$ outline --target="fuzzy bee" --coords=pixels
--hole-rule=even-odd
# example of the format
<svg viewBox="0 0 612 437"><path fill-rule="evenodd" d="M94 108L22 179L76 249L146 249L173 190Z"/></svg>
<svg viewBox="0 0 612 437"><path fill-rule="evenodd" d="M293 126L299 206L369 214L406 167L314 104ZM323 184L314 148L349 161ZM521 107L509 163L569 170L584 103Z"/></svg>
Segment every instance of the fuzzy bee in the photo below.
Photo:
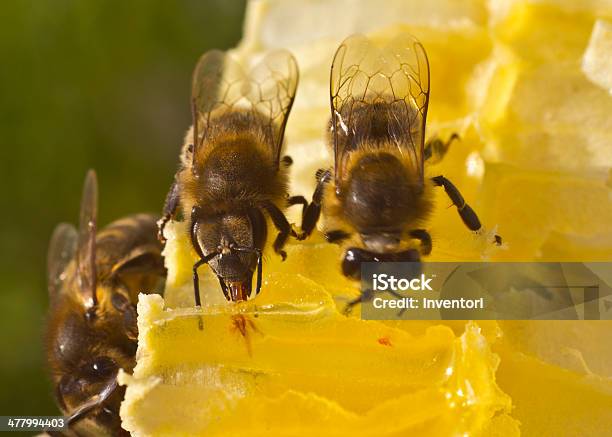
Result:
<svg viewBox="0 0 612 437"><path fill-rule="evenodd" d="M312 201L303 211L302 239L314 230L322 208L326 221L326 237L328 241L344 245L342 269L345 276L360 278L360 263L371 261L418 261L432 251L432 239L424 226L434 207L434 187L444 188L466 226L472 231L479 231L481 224L474 210L467 204L457 188L445 176L428 177L425 164L430 160L440 159L457 136L453 135L446 143L436 138L425 145L425 128L429 97L429 65L424 47L413 36L402 34L382 48L366 37L358 35L349 37L340 45L333 59L330 82L331 116L328 141L334 155L334 167L330 170L318 170L317 185ZM419 251L407 243L416 239L420 246Z"/></svg>
<svg viewBox="0 0 612 437"><path fill-rule="evenodd" d="M198 268L207 263L218 278L222 291L228 301L247 300L252 293L252 277L257 269L256 294L260 291L262 278L262 252L266 243L268 218L279 231L273 243L274 251L285 259L284 245L290 235L295 235L283 212L288 200L288 181L287 170L292 160L288 157L281 158L285 127L294 100L298 79L297 64L292 55L285 51L275 51L264 57L262 61L247 73L226 53L216 50L205 53L200 59L194 71L192 86L192 125L182 150L180 167L167 197L160 226L160 237L163 241L163 226L180 211L187 223L193 247L199 258L193 267L195 305L201 305L199 286Z"/></svg>
<svg viewBox="0 0 612 437"><path fill-rule="evenodd" d="M157 229L155 217L143 214L130 216L114 222L96 234L97 201L97 185L95 173L91 170L86 177L81 205L79 229L64 223L57 226L51 239L48 255L48 287L50 304L46 329L46 353L58 406L67 419L71 432L80 435L130 435L120 426L119 407L126 389L117 385L116 378L119 368L131 372L135 364L135 354L137 346L136 305L138 292L148 292L160 288L165 278L165 270L161 253L162 248L156 237Z"/></svg>

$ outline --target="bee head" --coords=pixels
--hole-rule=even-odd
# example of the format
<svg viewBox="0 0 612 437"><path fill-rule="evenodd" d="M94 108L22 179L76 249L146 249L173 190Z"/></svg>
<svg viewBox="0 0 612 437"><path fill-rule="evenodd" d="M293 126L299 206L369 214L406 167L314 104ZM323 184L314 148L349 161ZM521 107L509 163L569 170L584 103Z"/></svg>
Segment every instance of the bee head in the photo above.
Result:
<svg viewBox="0 0 612 437"><path fill-rule="evenodd" d="M109 292L98 289L100 297L96 311L93 317L81 300L75 298L74 294L63 294L61 298L55 301L49 316L47 331L47 357L52 370L57 402L61 409L69 418L69 422L77 422L86 417L109 429L120 429L120 422L117 412L125 390L117 386L116 377L120 368L131 371L135 365L134 358L136 347L135 339L130 338L125 327L125 313L114 308L114 302L123 299L112 299Z"/></svg>
<svg viewBox="0 0 612 437"><path fill-rule="evenodd" d="M121 429L117 412L125 389L117 387L116 379L119 369L131 372L135 364L136 341L137 337L136 310L130 299L131 291L122 280L134 277L136 269L134 262L125 262L113 270L106 280L96 284L96 304L93 308L81 297L78 278L68 274L73 279L66 282L62 291L52 295L46 331L47 359L52 370L57 401L62 411L76 422L86 417L110 429Z"/></svg>
<svg viewBox="0 0 612 437"><path fill-rule="evenodd" d="M225 295L228 300L232 301L247 300L252 290L252 280L253 274L257 267L260 256L260 246L264 243L259 232L254 232L253 220L246 214L223 214L212 217L199 217L196 223L196 230L197 240L194 244L198 244L203 257L212 256L208 263L219 279Z"/></svg>

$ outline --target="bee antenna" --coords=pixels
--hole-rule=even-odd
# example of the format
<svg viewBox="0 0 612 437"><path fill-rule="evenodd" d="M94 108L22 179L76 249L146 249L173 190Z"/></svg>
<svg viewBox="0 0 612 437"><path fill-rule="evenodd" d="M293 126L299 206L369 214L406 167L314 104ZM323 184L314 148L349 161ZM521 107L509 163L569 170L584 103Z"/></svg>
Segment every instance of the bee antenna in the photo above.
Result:
<svg viewBox="0 0 612 437"><path fill-rule="evenodd" d="M85 179L81 204L79 230L77 245L77 272L79 284L82 293L87 300L85 304L93 310L97 305L96 284L97 280L96 263L96 243L97 221L98 191L98 187L96 174L94 170L89 170Z"/></svg>

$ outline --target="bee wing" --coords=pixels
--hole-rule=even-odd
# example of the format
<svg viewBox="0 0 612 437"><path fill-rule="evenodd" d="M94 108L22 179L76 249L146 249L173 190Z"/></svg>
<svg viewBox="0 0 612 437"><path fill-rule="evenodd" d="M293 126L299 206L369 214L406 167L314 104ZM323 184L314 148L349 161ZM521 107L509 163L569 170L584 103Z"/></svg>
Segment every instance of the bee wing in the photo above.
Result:
<svg viewBox="0 0 612 437"><path fill-rule="evenodd" d="M288 116L294 101L299 75L296 60L288 51L282 50L270 52L246 74L240 65L224 52L216 50L206 53L201 57L194 72L192 87L192 108L194 131L194 149L197 150L208 133L214 121L214 117L223 113L238 110L250 112L253 116L251 120L257 123L270 145L272 157L278 165Z"/></svg>
<svg viewBox="0 0 612 437"><path fill-rule="evenodd" d="M61 223L55 228L50 241L47 258L47 271L48 289L51 299L58 294L61 288L64 278L63 274L69 262L73 259L77 249L78 232L74 226L66 223Z"/></svg>
<svg viewBox="0 0 612 437"><path fill-rule="evenodd" d="M402 153L410 157L423 179L424 134L429 95L429 68L426 53L420 42L410 34L402 34L383 46L376 44L365 36L355 35L345 39L336 52L332 65L330 81L330 95L332 111L331 128L335 159L336 182L342 179L343 165L347 153L359 147L360 140L370 137L380 136L380 132L384 130L385 137L395 143ZM376 124L371 116L372 105L382 103L375 111L387 111L380 117L376 117ZM384 120L384 126L380 126L380 120Z"/></svg>
<svg viewBox="0 0 612 437"><path fill-rule="evenodd" d="M86 304L93 307L97 304L96 287L96 239L98 192L97 179L95 170L89 170L86 177L84 185L81 203L80 217L77 248L77 273L81 292L86 300Z"/></svg>

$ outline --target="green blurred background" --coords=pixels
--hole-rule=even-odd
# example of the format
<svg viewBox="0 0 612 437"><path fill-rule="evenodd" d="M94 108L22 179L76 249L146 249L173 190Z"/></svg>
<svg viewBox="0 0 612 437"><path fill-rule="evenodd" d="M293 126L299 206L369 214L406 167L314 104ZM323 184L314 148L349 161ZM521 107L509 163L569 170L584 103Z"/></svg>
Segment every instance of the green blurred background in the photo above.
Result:
<svg viewBox="0 0 612 437"><path fill-rule="evenodd" d="M0 188L2 203L0 230L1 251L0 328L1 335L0 378L0 415L57 415L44 365L42 340L47 299L45 274L47 243L54 227L60 221L77 222L82 181L88 168L97 169L100 188L99 222L102 226L123 215L143 211L159 212L176 168L182 138L190 123L189 94L191 72L199 55L209 48L229 48L239 41L245 5L244 0L185 0L178 2L159 0L105 1L51 0L15 0L2 2L0 36L0 100L1 146Z"/></svg>

